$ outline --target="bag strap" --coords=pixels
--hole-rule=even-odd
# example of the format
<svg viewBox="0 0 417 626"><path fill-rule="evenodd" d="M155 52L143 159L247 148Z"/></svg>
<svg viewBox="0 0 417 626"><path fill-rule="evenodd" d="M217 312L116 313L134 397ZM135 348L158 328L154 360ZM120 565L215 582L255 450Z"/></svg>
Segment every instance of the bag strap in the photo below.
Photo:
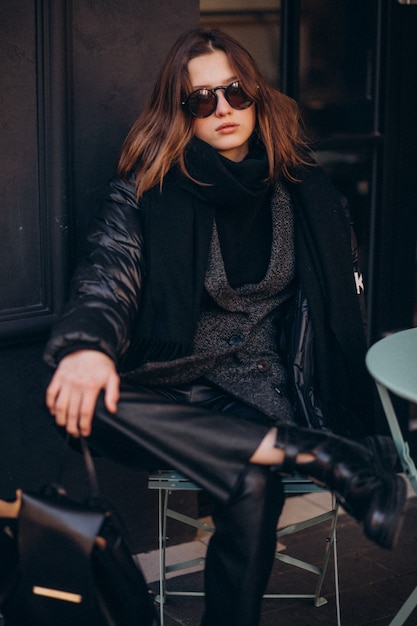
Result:
<svg viewBox="0 0 417 626"><path fill-rule="evenodd" d="M86 439L81 436L80 441L81 448L85 464L90 490L92 498L99 498L100 492L96 470L92 456Z"/></svg>
<svg viewBox="0 0 417 626"><path fill-rule="evenodd" d="M81 436L76 441L80 442L80 447L83 458L90 490L90 494L93 499L100 497L100 492L98 480L95 466L88 444L87 439ZM70 442L71 436L67 433L65 437L66 444L66 448L69 452L70 446ZM62 476L64 462L62 460L61 467L61 474Z"/></svg>

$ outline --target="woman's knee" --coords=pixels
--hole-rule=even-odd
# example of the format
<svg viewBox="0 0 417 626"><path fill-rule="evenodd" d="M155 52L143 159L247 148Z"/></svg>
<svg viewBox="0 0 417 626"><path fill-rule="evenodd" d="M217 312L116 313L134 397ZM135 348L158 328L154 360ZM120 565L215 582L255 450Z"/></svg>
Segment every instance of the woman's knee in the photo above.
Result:
<svg viewBox="0 0 417 626"><path fill-rule="evenodd" d="M250 465L241 477L238 486L229 502L215 505L213 515L216 527L216 534L226 536L226 541L230 542L232 534L245 553L256 553L260 545L264 546L267 552L274 547L277 522L283 506L285 497L280 476L269 469L261 466Z"/></svg>
<svg viewBox="0 0 417 626"><path fill-rule="evenodd" d="M250 499L254 502L260 503L266 500L273 499L279 501L283 499L283 488L281 479L278 473L274 472L270 467L250 464L242 475L237 492L238 498Z"/></svg>

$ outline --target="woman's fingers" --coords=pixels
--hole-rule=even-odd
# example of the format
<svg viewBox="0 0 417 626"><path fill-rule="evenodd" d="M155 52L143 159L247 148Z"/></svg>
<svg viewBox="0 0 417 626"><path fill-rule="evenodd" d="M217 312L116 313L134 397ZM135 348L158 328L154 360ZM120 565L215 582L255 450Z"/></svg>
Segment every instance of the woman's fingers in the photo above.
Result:
<svg viewBox="0 0 417 626"><path fill-rule="evenodd" d="M100 352L89 350L84 350L73 353L62 359L48 387L46 394L46 403L50 412L55 418L57 425L65 428L69 434L75 437L81 435L90 436L93 417L98 396L101 391L105 390L105 400L108 411L116 412L119 395L119 378L112 360L106 355Z"/></svg>
<svg viewBox="0 0 417 626"><path fill-rule="evenodd" d="M119 377L115 371L115 375L109 377L105 390L105 403L106 407L109 412L114 413L117 411L117 406L120 396L120 381Z"/></svg>

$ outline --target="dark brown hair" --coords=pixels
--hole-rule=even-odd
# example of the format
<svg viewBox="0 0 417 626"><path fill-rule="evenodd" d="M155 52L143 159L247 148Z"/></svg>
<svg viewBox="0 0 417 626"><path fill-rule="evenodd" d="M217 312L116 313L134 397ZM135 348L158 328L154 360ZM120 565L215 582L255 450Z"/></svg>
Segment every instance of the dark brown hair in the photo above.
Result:
<svg viewBox="0 0 417 626"><path fill-rule="evenodd" d="M263 77L250 53L235 39L222 31L197 28L183 34L172 47L157 79L150 98L143 112L132 127L122 147L118 168L118 175L126 176L136 167L137 198L156 184L160 184L173 163L177 163L185 175L189 176L184 163L185 148L193 136L194 119L180 104L192 89L188 71L188 64L191 59L221 50L226 54L231 67L248 96L254 100L257 111L256 131L265 145L269 163L269 180L273 182L280 174L292 180L291 169L305 162L305 144L300 127L298 107L292 99L270 86Z"/></svg>

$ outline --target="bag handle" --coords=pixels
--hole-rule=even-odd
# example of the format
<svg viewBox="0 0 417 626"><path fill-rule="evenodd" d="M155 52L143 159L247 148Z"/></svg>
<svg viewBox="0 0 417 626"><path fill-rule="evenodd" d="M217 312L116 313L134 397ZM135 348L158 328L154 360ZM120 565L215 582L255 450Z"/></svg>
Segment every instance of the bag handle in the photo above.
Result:
<svg viewBox="0 0 417 626"><path fill-rule="evenodd" d="M102 496L100 492L96 470L92 455L88 445L88 440L84 437L80 435L79 440L84 460L89 484L91 497L92 501L97 501L111 510L113 520L117 520L119 532L123 533L124 541L129 542L125 533L123 521L119 513L107 499Z"/></svg>
<svg viewBox="0 0 417 626"><path fill-rule="evenodd" d="M90 490L90 494L93 499L100 497L100 492L98 480L95 465L88 444L86 437L80 436L78 440L80 442L80 446L83 458ZM67 432L65 439L67 447L67 450L69 450L70 444L70 436ZM63 470L63 460L61 466L61 475Z"/></svg>
<svg viewBox="0 0 417 626"><path fill-rule="evenodd" d="M86 469L91 495L94 498L98 498L100 494L99 486L98 481L96 470L94 463L87 441L84 437L80 436L80 443Z"/></svg>

